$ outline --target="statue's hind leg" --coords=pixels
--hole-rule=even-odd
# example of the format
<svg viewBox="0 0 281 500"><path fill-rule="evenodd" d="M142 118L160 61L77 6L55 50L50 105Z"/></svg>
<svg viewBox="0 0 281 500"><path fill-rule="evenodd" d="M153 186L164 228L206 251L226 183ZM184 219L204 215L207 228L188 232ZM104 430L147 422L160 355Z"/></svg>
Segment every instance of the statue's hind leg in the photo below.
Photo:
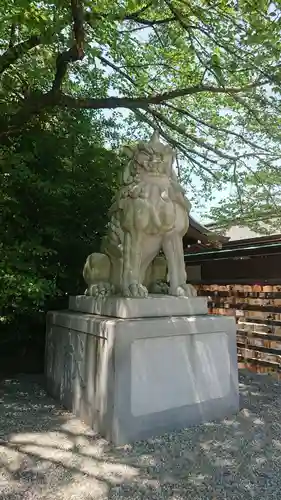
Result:
<svg viewBox="0 0 281 500"><path fill-rule="evenodd" d="M147 277L147 284L149 292L153 294L162 294L167 295L169 292L169 287L167 283L167 262L165 257L158 255L153 260L149 268L149 274Z"/></svg>

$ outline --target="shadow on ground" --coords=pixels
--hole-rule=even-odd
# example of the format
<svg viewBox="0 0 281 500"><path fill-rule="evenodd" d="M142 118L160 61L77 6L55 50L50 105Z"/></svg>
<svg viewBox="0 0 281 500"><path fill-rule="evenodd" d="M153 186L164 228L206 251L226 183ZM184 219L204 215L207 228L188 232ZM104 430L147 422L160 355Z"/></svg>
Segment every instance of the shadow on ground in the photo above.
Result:
<svg viewBox="0 0 281 500"><path fill-rule="evenodd" d="M281 385L269 376L260 376L243 372L240 376L241 409L238 415L218 423L212 423L116 449L97 436L86 426L55 403L40 386L40 380L35 381L28 377L3 380L0 391L0 500L53 500L148 499L175 500L274 499L280 498L281 484L280 476L281 466Z"/></svg>

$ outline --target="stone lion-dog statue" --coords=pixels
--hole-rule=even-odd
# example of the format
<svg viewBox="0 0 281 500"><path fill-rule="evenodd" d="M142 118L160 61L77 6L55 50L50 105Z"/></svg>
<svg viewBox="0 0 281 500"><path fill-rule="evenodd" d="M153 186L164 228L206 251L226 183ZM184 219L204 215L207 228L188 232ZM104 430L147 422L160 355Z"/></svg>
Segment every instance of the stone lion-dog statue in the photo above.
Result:
<svg viewBox="0 0 281 500"><path fill-rule="evenodd" d="M156 130L148 143L140 142L135 148L127 147L125 151L129 160L122 174L121 186L115 196L109 212L110 220L107 232L102 242L101 253L93 253L87 257L82 276L87 284L86 295L99 296L117 295L134 298L146 298L149 292L167 294L174 296L196 296L195 288L187 283L182 240L188 229L191 204L186 198L173 169L173 162L175 158L175 152L170 146L162 144L159 139L159 135Z"/></svg>

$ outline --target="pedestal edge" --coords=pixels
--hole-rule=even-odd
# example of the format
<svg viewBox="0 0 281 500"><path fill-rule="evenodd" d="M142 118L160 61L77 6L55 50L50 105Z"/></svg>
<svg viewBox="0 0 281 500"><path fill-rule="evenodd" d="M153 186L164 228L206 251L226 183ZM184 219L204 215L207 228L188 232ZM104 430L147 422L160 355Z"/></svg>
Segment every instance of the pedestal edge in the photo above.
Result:
<svg viewBox="0 0 281 500"><path fill-rule="evenodd" d="M185 316L193 316L208 314L207 299L204 297L185 297L159 296L153 295L146 298L134 298L116 297L96 298L83 295L69 296L69 310L72 311L104 316L126 319L158 317Z"/></svg>

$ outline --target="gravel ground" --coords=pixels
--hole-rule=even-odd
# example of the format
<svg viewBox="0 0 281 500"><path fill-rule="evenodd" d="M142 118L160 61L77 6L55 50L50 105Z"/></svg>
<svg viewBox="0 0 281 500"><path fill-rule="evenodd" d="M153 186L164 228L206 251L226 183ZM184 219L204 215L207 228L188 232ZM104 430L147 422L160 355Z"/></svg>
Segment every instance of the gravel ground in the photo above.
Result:
<svg viewBox="0 0 281 500"><path fill-rule="evenodd" d="M214 500L281 499L281 384L269 376L260 376L241 371L240 378L241 409L238 415L218 423L212 423L120 448L114 448L93 433L90 429L59 406L41 388L39 379L25 377L3 380L0 389L0 500L74 500L127 499Z"/></svg>

